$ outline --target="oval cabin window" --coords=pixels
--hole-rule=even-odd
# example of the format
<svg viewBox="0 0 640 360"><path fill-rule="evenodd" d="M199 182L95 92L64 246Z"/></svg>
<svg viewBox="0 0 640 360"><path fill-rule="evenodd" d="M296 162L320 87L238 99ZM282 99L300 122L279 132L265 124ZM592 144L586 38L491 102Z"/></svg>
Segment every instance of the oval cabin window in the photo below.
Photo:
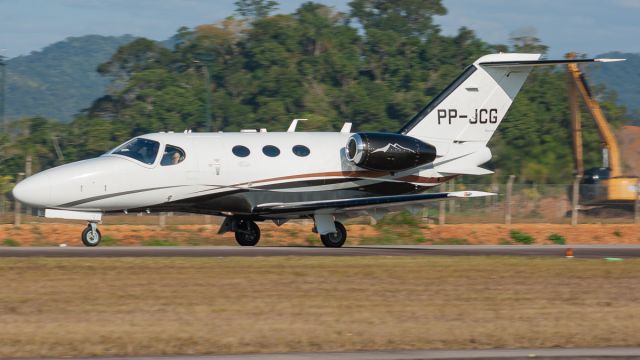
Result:
<svg viewBox="0 0 640 360"><path fill-rule="evenodd" d="M271 145L268 145L263 147L263 153L267 156L271 157L275 157L279 155L280 154L280 150L276 147Z"/></svg>
<svg viewBox="0 0 640 360"><path fill-rule="evenodd" d="M294 154L300 157L305 157L309 155L310 154L310 150L308 147L301 145L297 145L293 147L292 150Z"/></svg>
<svg viewBox="0 0 640 360"><path fill-rule="evenodd" d="M245 146L237 145L238 146L234 146L232 149L233 154L239 157L246 157L250 154L250 150L246 147Z"/></svg>

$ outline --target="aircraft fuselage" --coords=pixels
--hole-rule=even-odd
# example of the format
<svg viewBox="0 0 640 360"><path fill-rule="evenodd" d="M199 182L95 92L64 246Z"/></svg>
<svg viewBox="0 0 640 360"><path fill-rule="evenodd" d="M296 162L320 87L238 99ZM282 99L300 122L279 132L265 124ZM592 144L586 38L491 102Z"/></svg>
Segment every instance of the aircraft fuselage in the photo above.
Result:
<svg viewBox="0 0 640 360"><path fill-rule="evenodd" d="M396 173L366 170L356 166L346 158L345 145L350 133L284 133L248 132L244 133L155 133L139 137L157 143L157 152L151 160L109 152L97 158L72 163L44 171L29 178L22 183L20 196L23 201L47 208L73 210L113 212L122 211L185 211L221 215L252 215L253 208L259 203L296 202L362 197L380 195L394 195L418 192L447 180L432 169L412 170ZM183 150L183 159L175 164L166 161L167 149ZM243 147L244 152L234 151L234 147Z"/></svg>

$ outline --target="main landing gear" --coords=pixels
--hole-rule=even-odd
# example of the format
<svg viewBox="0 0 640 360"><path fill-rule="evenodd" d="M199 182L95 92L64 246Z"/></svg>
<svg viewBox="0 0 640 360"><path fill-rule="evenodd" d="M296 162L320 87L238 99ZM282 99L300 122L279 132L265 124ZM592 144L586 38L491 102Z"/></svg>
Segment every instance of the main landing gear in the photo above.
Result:
<svg viewBox="0 0 640 360"><path fill-rule="evenodd" d="M260 230L257 224L251 219L239 217L226 217L217 234L223 234L227 232L234 232L237 243L242 246L254 246L260 241Z"/></svg>
<svg viewBox="0 0 640 360"><path fill-rule="evenodd" d="M100 243L101 239L101 233L97 228L97 224L91 221L83 231L81 237L82 242L85 246L90 247L95 247Z"/></svg>
<svg viewBox="0 0 640 360"><path fill-rule="evenodd" d="M347 232L343 224L335 220L334 216L331 214L315 214L313 217L315 225L313 231L320 234L320 238L325 247L337 248L343 246L347 238Z"/></svg>
<svg viewBox="0 0 640 360"><path fill-rule="evenodd" d="M235 238L239 245L244 246L255 246L259 242L260 238L260 230L257 224L253 221L244 219L239 219L236 225L235 234Z"/></svg>
<svg viewBox="0 0 640 360"><path fill-rule="evenodd" d="M336 232L330 233L324 235L320 235L321 240L325 247L329 247L334 248L342 247L345 242L347 238L347 232L345 227L339 222L335 221L334 224Z"/></svg>

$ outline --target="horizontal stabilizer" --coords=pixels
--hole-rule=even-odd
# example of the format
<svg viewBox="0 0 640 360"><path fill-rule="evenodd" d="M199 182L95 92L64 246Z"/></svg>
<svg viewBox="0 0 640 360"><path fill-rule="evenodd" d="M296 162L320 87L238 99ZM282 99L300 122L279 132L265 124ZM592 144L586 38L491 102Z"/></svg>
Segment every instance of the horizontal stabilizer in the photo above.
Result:
<svg viewBox="0 0 640 360"><path fill-rule="evenodd" d="M627 59L599 58L592 59L571 59L549 60L532 60L510 61L498 61L482 62L478 64L486 67L524 67L539 66L558 65L572 63L582 63L605 62L613 62L624 61Z"/></svg>
<svg viewBox="0 0 640 360"><path fill-rule="evenodd" d="M448 197L466 198L475 197L480 197L493 196L497 195L496 193L492 193L480 191L459 191L455 192L452 192L448 193Z"/></svg>
<svg viewBox="0 0 640 360"><path fill-rule="evenodd" d="M437 171L442 174L468 175L487 175L492 174L495 172L479 167L470 167L458 168L454 166L444 166L436 168Z"/></svg>

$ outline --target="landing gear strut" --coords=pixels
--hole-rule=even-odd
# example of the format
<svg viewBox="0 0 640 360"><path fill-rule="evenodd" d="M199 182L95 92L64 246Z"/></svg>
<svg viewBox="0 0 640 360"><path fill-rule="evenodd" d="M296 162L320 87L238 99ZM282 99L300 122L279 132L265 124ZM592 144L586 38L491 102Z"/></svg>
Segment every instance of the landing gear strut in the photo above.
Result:
<svg viewBox="0 0 640 360"><path fill-rule="evenodd" d="M88 247L95 247L100 243L101 239L101 233L97 228L97 224L91 221L87 226L82 233L81 238L83 244Z"/></svg>
<svg viewBox="0 0 640 360"><path fill-rule="evenodd" d="M235 225L235 238L239 245L244 246L255 246L259 242L260 238L260 229L254 221L246 219L238 219Z"/></svg>
<svg viewBox="0 0 640 360"><path fill-rule="evenodd" d="M342 247L345 242L347 238L347 232L344 226L340 222L334 221L336 232L323 235L320 235L321 240L325 247L329 247L333 248Z"/></svg>

